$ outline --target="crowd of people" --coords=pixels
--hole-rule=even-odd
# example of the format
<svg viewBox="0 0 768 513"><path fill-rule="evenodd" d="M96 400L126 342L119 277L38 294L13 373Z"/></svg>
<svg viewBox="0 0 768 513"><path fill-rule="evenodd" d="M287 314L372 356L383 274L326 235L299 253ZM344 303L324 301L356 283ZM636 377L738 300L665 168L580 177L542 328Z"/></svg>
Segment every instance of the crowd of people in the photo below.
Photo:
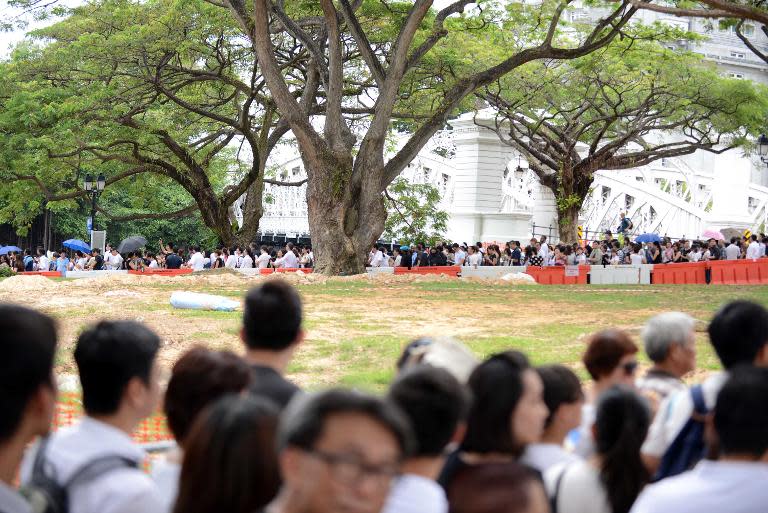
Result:
<svg viewBox="0 0 768 513"><path fill-rule="evenodd" d="M310 245L295 245L288 241L283 247L251 244L244 246L239 245L229 248L223 246L212 251L202 251L198 245L187 248L176 247L173 243L164 244L162 240L158 243L160 250L156 252L141 250L120 253L117 248L107 244L103 255L100 249L94 248L88 253L80 250L70 251L63 249L53 252L40 248L34 251L27 249L20 255L14 252L0 256L0 268L7 266L16 272L35 271L57 271L65 275L70 271L117 270L175 269L188 268L198 272L207 269L232 268L313 268L314 256Z"/></svg>
<svg viewBox="0 0 768 513"><path fill-rule="evenodd" d="M532 366L526 354L510 349L480 361L456 339L424 338L409 343L393 366L397 375L383 396L340 388L307 393L285 378L285 370L304 338L302 302L296 290L282 280L270 280L246 293L241 332L243 354L195 347L178 358L164 392L159 382L159 338L148 326L132 321L101 321L85 329L78 338L73 356L79 372L85 418L78 424L52 432L50 426L56 403L56 380L52 372L57 350L56 321L41 313L16 305L0 304L0 403L0 512L30 513L30 503L65 505L71 513L664 513L763 513L768 503L768 313L760 304L738 300L722 306L708 325L709 341L724 368L689 388L681 379L696 368L695 321L685 313L671 312L651 317L641 332L642 346L653 366L640 376L637 345L629 334L616 328L593 333L584 344L583 363L593 381L584 387L572 369L562 365ZM130 437L139 422L155 410L160 400L177 445L146 472L141 466L146 454Z"/></svg>
<svg viewBox="0 0 768 513"><path fill-rule="evenodd" d="M503 250L499 245L478 242L473 245L440 242L431 247L423 244L395 247L390 254L384 245L373 245L368 258L368 266L376 267L471 266L534 266L662 264L722 260L755 259L767 257L768 236L762 234L738 239L733 237L729 243L712 238L706 241L662 238L657 242L635 242L621 234L615 238L610 231L606 231L603 240L582 243L564 244L550 244L546 236L531 239L524 248L519 241L510 241L504 244Z"/></svg>

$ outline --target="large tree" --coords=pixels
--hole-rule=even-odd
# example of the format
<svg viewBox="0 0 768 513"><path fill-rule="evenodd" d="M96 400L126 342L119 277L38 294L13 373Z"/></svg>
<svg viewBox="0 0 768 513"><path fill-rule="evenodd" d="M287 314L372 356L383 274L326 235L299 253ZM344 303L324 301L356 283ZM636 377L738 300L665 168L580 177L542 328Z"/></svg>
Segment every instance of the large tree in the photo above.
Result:
<svg viewBox="0 0 768 513"><path fill-rule="evenodd" d="M201 1L180 3L160 0L140 4L110 0L77 8L67 19L35 34L48 42L42 49L23 47L16 51L8 72L17 83L16 91L3 102L14 113L4 119L13 129L18 157L3 167L7 179L35 184L47 205L84 196L81 169L88 168L106 173L109 188L128 178L139 179L149 189L135 199L139 211L117 214L103 209L104 214L116 220L165 219L199 211L202 220L224 244L254 239L262 212L263 183L281 183L263 177L269 154L288 130L287 123L281 123L249 47L227 14ZM189 197L188 203L173 210L155 203L151 186L181 188ZM291 66L288 74L302 74L302 59L296 46L289 41L277 50ZM232 205L247 193L242 226L238 229L232 222ZM48 113L31 123L24 121L24 111ZM303 102L313 106L314 98L309 94ZM246 151L232 150L237 141Z"/></svg>
<svg viewBox="0 0 768 513"><path fill-rule="evenodd" d="M436 11L431 0L397 2L386 0L331 0L287 2L281 0L207 0L212 4L228 9L250 41L275 105L295 136L308 176L307 196L310 228L319 270L326 273L361 273L368 250L384 229L386 214L383 193L387 187L456 111L471 102L473 93L526 63L544 59L574 59L601 48L622 32L636 10L626 1L605 3L607 12L584 37L576 38L572 32L560 33L565 23L562 18L571 1L547 0L534 4L461 0L447 2ZM282 70L280 57L275 50L286 39L296 40L307 53L324 109L322 118L306 111L297 98L304 84L295 84ZM387 136L396 121L404 120L413 131L405 144L387 159Z"/></svg>
<svg viewBox="0 0 768 513"><path fill-rule="evenodd" d="M701 149L718 154L743 144L750 133L759 133L768 112L768 99L765 93L749 82L722 78L711 63L705 63L698 56L672 51L655 42L616 42L582 59L558 63L535 63L507 76L478 94L496 110L495 121L481 122L498 133L502 141L516 148L525 158L542 183L552 191L556 199L560 239L575 242L579 211L590 190L594 173L599 170L619 170L643 166L659 159L687 155Z"/></svg>

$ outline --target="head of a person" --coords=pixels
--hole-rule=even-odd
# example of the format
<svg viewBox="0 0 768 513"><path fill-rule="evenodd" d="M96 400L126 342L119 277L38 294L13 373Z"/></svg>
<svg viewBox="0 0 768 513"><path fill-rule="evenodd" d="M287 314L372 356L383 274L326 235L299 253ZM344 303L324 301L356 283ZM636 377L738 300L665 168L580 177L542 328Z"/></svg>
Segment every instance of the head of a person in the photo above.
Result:
<svg viewBox="0 0 768 513"><path fill-rule="evenodd" d="M540 238L540 244L544 244L547 240L547 236L546 235L542 235Z"/></svg>
<svg viewBox="0 0 768 513"><path fill-rule="evenodd" d="M633 385L638 364L636 357L638 348L626 332L615 329L608 329L593 334L589 339L587 349L582 360L591 377L598 383L606 387L617 384Z"/></svg>
<svg viewBox="0 0 768 513"><path fill-rule="evenodd" d="M695 369L696 362L695 329L695 320L687 314L680 312L666 312L650 318L646 323L641 333L645 351L651 361L680 378L685 374Z"/></svg>
<svg viewBox="0 0 768 513"><path fill-rule="evenodd" d="M752 364L768 368L768 310L760 304L744 300L736 300L725 305L717 312L709 325L708 330L710 340L723 366L727 369L744 364Z"/></svg>
<svg viewBox="0 0 768 513"><path fill-rule="evenodd" d="M101 250L97 248L93 248L92 250L92 254L95 256L97 256L101 254Z"/></svg>
<svg viewBox="0 0 768 513"><path fill-rule="evenodd" d="M757 242L758 240L758 236L754 234L752 236L751 234L750 240L753 242Z"/></svg>
<svg viewBox="0 0 768 513"><path fill-rule="evenodd" d="M79 337L73 354L78 368L83 395L83 406L86 413L91 416L109 416L123 413L137 422L153 413L160 400L159 369L155 360L161 343L158 336L143 324L131 321L102 321L85 330Z"/></svg>
<svg viewBox="0 0 768 513"><path fill-rule="evenodd" d="M625 214L624 212L620 212L620 219L624 219L625 218Z"/></svg>
<svg viewBox="0 0 768 513"><path fill-rule="evenodd" d="M561 431L569 431L578 427L581 422L581 413L584 400L584 396L579 379L569 368L562 365L548 365L535 368L544 386L543 398L549 412L545 422L545 430L552 428Z"/></svg>
<svg viewBox="0 0 768 513"><path fill-rule="evenodd" d="M276 279L267 282L252 289L246 294L244 306L243 325L241 336L248 349L255 350L281 351L291 348L300 342L304 336L301 328L303 311L301 299L295 288L285 281Z"/></svg>
<svg viewBox="0 0 768 513"><path fill-rule="evenodd" d="M174 509L174 513L208 513L214 511L238 513L252 513L261 510L273 500L280 488L280 476L275 447L279 414L278 408L269 400L252 396L229 395L218 399L202 411L194 421L188 436L179 482L178 498Z"/></svg>
<svg viewBox="0 0 768 513"><path fill-rule="evenodd" d="M116 256L118 253L116 248L111 248L110 253L114 256Z"/></svg>
<svg viewBox="0 0 768 513"><path fill-rule="evenodd" d="M228 394L239 394L251 383L252 371L244 361L233 353L225 351L213 351L199 346L187 351L175 364L167 387L163 404L169 429L180 446L184 446L188 434L193 422L203 408L217 399Z"/></svg>
<svg viewBox="0 0 768 513"><path fill-rule="evenodd" d="M286 245L286 249L289 251L293 251L294 245L292 242L288 242Z"/></svg>
<svg viewBox="0 0 768 513"><path fill-rule="evenodd" d="M486 463L467 466L457 473L448 490L449 512L454 513L550 513L549 503L541 479L534 470L514 462L505 463Z"/></svg>
<svg viewBox="0 0 768 513"><path fill-rule="evenodd" d="M640 457L640 451L647 434L651 419L650 410L645 399L639 396L634 389L624 386L616 385L603 392L598 399L596 410L596 419L592 429L595 442L595 449L600 461L600 478L613 511L629 511L643 487L649 481L649 475Z"/></svg>
<svg viewBox="0 0 768 513"><path fill-rule="evenodd" d="M539 376L522 353L515 351L506 351L492 356L478 366L470 376L468 384L473 400L467 422L467 432L460 448L465 452L482 454L495 453L507 454L513 457L519 457L527 445L540 441L548 411L543 399L543 385Z"/></svg>
<svg viewBox="0 0 768 513"><path fill-rule="evenodd" d="M409 422L402 412L391 403L370 395L346 390L332 389L324 392L299 396L291 402L281 418L278 438L279 460L287 501L294 497L302 497L311 504L313 513L377 513L381 510L393 480L398 473L403 460L409 456L413 443Z"/></svg>
<svg viewBox="0 0 768 513"><path fill-rule="evenodd" d="M465 384L472 372L477 366L479 362L472 352L462 342L450 337L422 337L407 343L396 364L399 373L403 373L412 368L423 365L428 365L446 370L456 378L460 383Z"/></svg>
<svg viewBox="0 0 768 513"><path fill-rule="evenodd" d="M43 314L25 307L11 304L1 304L0 309L0 348L4 357L0 360L0 405L3 413L0 417L0 445L4 445L12 439L20 436L24 444L37 435L45 435L48 431L55 411L56 399L56 387L53 375L53 367L57 341L57 332L54 320Z"/></svg>
<svg viewBox="0 0 768 513"><path fill-rule="evenodd" d="M415 439L415 450L411 456L419 458L436 458L444 454L447 446L452 442L459 442L463 436L464 426L470 402L469 393L449 371L427 365L419 365L402 373L389 388L387 399L398 407L410 421Z"/></svg>
<svg viewBox="0 0 768 513"><path fill-rule="evenodd" d="M722 457L768 461L768 380L768 369L748 366L744 366L731 373L730 377L719 393L714 411L714 428L717 435L718 444Z"/></svg>

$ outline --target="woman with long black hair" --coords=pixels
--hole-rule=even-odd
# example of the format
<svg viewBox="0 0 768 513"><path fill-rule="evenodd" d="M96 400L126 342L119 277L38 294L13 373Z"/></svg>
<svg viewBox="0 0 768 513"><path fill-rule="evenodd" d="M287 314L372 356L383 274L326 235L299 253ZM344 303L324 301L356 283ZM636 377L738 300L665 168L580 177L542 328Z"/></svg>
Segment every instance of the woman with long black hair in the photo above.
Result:
<svg viewBox="0 0 768 513"><path fill-rule="evenodd" d="M645 400L629 387L617 385L604 392L598 399L596 420L593 427L596 450L596 454L586 461L554 467L545 473L545 480L553 507L553 513L628 513L640 492L648 482L650 477L641 459L640 450L645 439L651 419L650 410Z"/></svg>

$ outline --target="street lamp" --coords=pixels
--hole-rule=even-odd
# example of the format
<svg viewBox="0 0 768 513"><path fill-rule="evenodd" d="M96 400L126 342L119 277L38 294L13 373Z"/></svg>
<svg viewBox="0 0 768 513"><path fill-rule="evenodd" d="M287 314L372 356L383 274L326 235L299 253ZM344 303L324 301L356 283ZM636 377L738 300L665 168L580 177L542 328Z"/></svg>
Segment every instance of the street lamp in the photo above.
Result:
<svg viewBox="0 0 768 513"><path fill-rule="evenodd" d="M761 134L758 139L758 150L760 158L763 163L768 164L768 138L765 134Z"/></svg>
<svg viewBox="0 0 768 513"><path fill-rule="evenodd" d="M91 206L91 230L96 231L96 211L97 197L104 189L106 184L106 180L103 174L99 174L95 181L93 175L87 174L84 179L84 189L91 194L92 205Z"/></svg>

